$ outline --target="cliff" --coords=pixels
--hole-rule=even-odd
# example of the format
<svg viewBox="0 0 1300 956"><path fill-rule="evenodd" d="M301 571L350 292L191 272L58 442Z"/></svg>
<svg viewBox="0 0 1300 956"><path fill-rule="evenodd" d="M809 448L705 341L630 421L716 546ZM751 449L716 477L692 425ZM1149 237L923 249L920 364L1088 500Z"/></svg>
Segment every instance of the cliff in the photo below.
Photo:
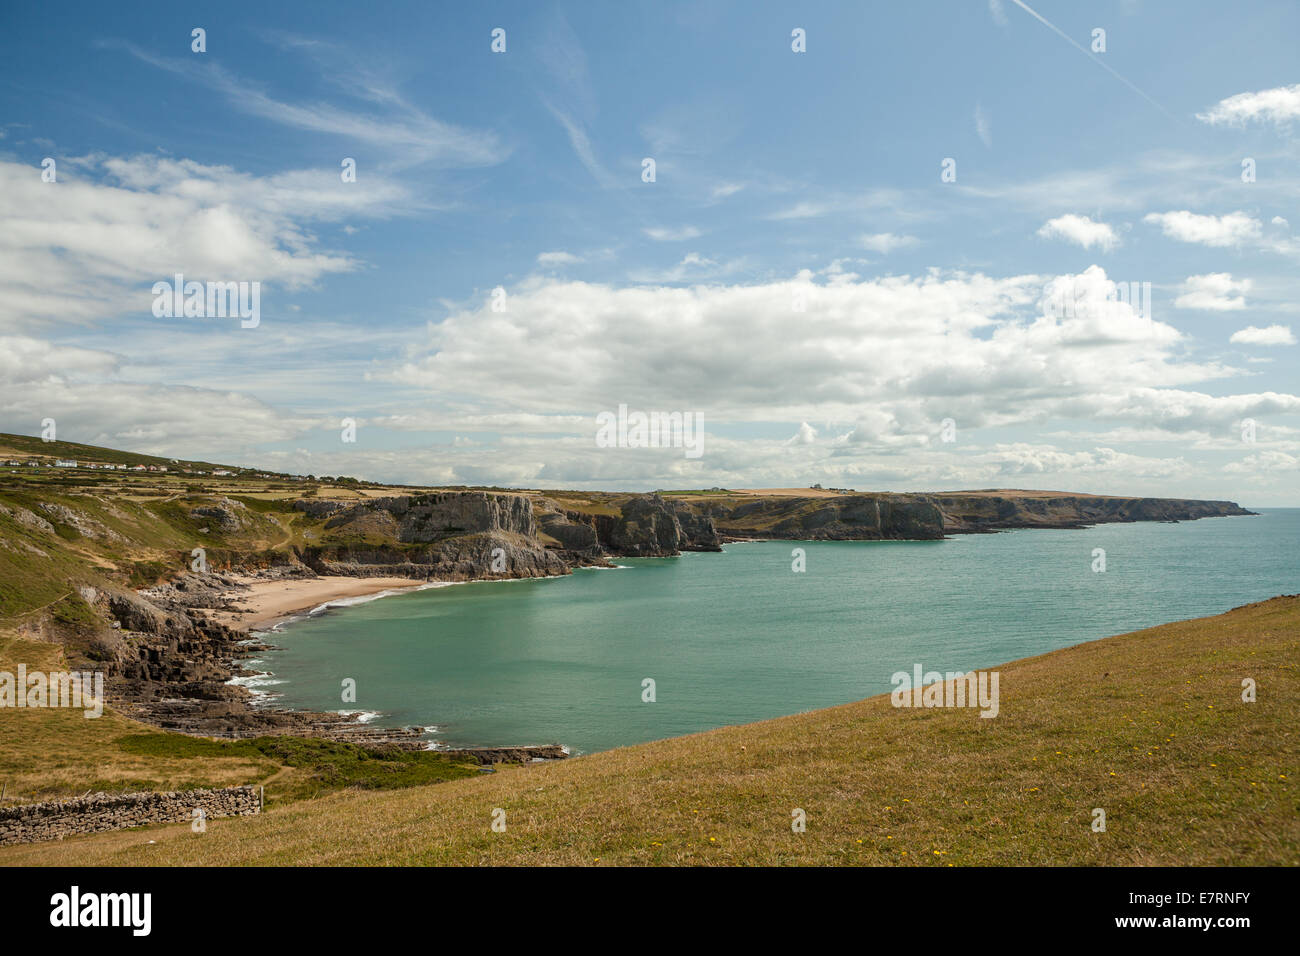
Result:
<svg viewBox="0 0 1300 956"><path fill-rule="evenodd" d="M966 533L1038 527L1076 528L1099 523L1146 521L1183 521L1210 517L1254 514L1232 502L1157 498L1136 498L1077 495L1055 495L977 492L927 496L942 510L945 533Z"/></svg>
<svg viewBox="0 0 1300 956"><path fill-rule="evenodd" d="M944 517L933 502L921 497L852 495L832 498L759 497L737 503L705 501L693 506L712 521L720 534L733 538L762 537L808 540L835 540L936 539L944 536Z"/></svg>
<svg viewBox="0 0 1300 956"><path fill-rule="evenodd" d="M1153 498L1134 498L1025 492L979 492L935 494L858 494L812 497L797 496L727 495L679 499L679 504L711 519L720 534L728 538L763 538L821 540L937 539L949 534L977 533L1022 528L1078 528L1101 523L1143 521L1182 521L1210 517L1254 514L1232 502Z"/></svg>

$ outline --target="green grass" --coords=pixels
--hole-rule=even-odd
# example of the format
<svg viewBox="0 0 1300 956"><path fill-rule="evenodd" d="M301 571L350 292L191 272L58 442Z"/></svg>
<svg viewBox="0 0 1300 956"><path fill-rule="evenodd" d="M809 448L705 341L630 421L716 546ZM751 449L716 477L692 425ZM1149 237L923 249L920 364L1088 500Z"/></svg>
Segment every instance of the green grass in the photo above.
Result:
<svg viewBox="0 0 1300 956"><path fill-rule="evenodd" d="M229 742L157 731L108 709L97 719L86 719L80 710L54 709L36 710L0 708L0 780L7 786L8 803L68 798L92 790L120 791L150 789L175 790L265 783L268 805L309 798L348 788L371 790L424 785L479 775L477 765L431 751L406 751L295 737L263 737ZM67 669L67 663L58 645L0 634L0 671L15 672L18 663L47 672Z"/></svg>
<svg viewBox="0 0 1300 956"><path fill-rule="evenodd" d="M52 617L63 626L79 633L86 634L94 632L102 627L102 621L90 606L78 594L70 594L51 606Z"/></svg>
<svg viewBox="0 0 1300 956"><path fill-rule="evenodd" d="M893 865L1294 865L1300 857L1300 822L1294 785L1299 763L1295 714L1300 711L1300 595L1085 644L1001 666L1001 714L990 720L969 709L896 710L887 697L542 765L502 768L495 774L389 791L350 790L273 807L262 816L214 821L202 836L181 825L71 839L55 844L0 849L0 865L390 864ZM1248 676L1258 683L1258 701L1242 702L1241 682ZM1090 829L1097 806L1107 813L1106 833ZM807 813L807 832L790 829L795 808ZM492 813L506 811L506 832L492 832ZM208 765L211 758L148 758Z"/></svg>
<svg viewBox="0 0 1300 956"><path fill-rule="evenodd" d="M293 785L279 789L277 796L284 799L301 799L344 788L387 789L429 784L478 775L477 765L453 759L445 754L429 751L408 751L390 747L363 747L347 743L308 738L275 736L233 741L224 741L170 734L147 733L120 738L116 743L123 753L160 758L198 760L232 757L265 758L280 766L294 768Z"/></svg>

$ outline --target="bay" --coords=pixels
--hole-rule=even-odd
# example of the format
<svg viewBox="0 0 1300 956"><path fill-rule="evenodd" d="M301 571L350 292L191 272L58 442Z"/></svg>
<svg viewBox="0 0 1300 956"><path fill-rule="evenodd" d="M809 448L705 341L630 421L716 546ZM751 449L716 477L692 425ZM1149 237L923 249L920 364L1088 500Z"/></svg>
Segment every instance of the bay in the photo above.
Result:
<svg viewBox="0 0 1300 956"><path fill-rule="evenodd" d="M313 615L285 626L270 638L277 646L253 666L274 673L275 706L372 711L380 724L436 726L430 739L447 746L493 746L557 742L584 753L830 706L890 691L890 675L918 664L937 672L984 668L1082 642L1175 620L1213 614L1300 588L1300 509L1258 509L1262 514L1178 523L1111 524L1076 530L1023 530L922 542L762 542L729 544L723 553L690 553L666 559L618 559L617 570L581 570L562 578L463 584L401 594ZM344 678L356 680L357 702L344 708L339 692ZM806 572L792 571L794 548L805 552ZM1096 548L1105 550L1106 572L1093 572ZM643 702L643 680L654 680L655 702Z"/></svg>

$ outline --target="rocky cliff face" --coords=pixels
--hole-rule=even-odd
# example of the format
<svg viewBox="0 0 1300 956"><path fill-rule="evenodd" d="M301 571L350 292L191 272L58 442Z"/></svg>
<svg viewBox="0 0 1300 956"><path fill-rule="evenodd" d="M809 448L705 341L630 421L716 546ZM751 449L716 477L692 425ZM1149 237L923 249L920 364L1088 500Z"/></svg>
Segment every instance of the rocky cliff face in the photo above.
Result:
<svg viewBox="0 0 1300 956"><path fill-rule="evenodd" d="M657 494L632 497L624 504L619 516L597 515L596 527L600 544L609 553L631 557L653 557L674 555L678 553L683 534L676 508Z"/></svg>
<svg viewBox="0 0 1300 956"><path fill-rule="evenodd" d="M1077 495L1059 496L980 494L927 495L943 513L944 526L946 533L973 533L1019 528L1043 527L1074 528L1101 523L1144 521L1182 521L1210 517L1254 514L1232 502L1182 499L1106 497Z"/></svg>
<svg viewBox="0 0 1300 956"><path fill-rule="evenodd" d="M544 547L535 539L506 533L479 533L456 536L424 547L408 548L378 545L338 545L303 548L302 561L319 574L364 577L394 576L425 580L452 581L553 576L567 573L571 565L561 555Z"/></svg>
<svg viewBox="0 0 1300 956"><path fill-rule="evenodd" d="M294 507L314 516L328 515L325 528L369 534L390 534L399 542L428 543L452 536L482 532L502 532L533 537L537 530L531 500L523 495L490 494L485 492L449 492L371 499L349 506L336 502L301 501Z"/></svg>
<svg viewBox="0 0 1300 956"><path fill-rule="evenodd" d="M767 537L784 539L827 540L935 539L943 537L943 516L933 502L907 496L877 496L855 495L829 498L757 498L738 503L704 500L696 506L703 515L711 518L721 534L731 537Z"/></svg>
<svg viewBox="0 0 1300 956"><path fill-rule="evenodd" d="M676 555L682 551L720 551L721 542L712 519L693 510L682 502L652 494L633 496L622 504L618 515L590 514L560 509L551 502L543 502L556 510L543 512L539 519L542 531L558 541L568 551L584 556L608 555L634 557L655 557Z"/></svg>
<svg viewBox="0 0 1300 956"><path fill-rule="evenodd" d="M570 564L537 539L538 525L531 500L527 496L478 492L449 492L422 495L376 498L357 503L304 500L295 503L294 508L315 519L325 519L316 543L301 549L301 561L318 573L367 577L391 575L445 581L550 576L567 573Z"/></svg>
<svg viewBox="0 0 1300 956"><path fill-rule="evenodd" d="M924 495L901 494L825 497L705 498L680 506L711 519L723 537L828 540L937 539L945 535L1037 527L1076 528L1099 523L1123 521L1182 521L1205 517L1252 514L1232 502L1144 498L1114 498L1080 495L1052 496L980 493Z"/></svg>
<svg viewBox="0 0 1300 956"><path fill-rule="evenodd" d="M274 735L313 736L364 744L381 743L410 748L422 747L419 728L379 728L355 722L352 715L329 712L289 711L254 706L248 689L229 681L246 673L237 662L246 655L266 647L247 640L247 635L206 617L204 609L232 609L243 585L225 575L184 573L166 585L138 592L109 591L95 596L94 601L119 628L95 643L95 668L104 671L108 694L114 705L132 717L169 730L208 736L239 737ZM300 567L270 574L273 578L312 573Z"/></svg>

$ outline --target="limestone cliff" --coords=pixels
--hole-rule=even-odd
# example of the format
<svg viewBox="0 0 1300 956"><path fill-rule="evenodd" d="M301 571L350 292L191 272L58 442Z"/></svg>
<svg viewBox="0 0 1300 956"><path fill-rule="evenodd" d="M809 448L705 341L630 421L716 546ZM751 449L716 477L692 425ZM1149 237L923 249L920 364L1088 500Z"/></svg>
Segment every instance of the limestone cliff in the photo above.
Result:
<svg viewBox="0 0 1300 956"><path fill-rule="evenodd" d="M827 540L937 539L945 535L1037 527L1074 528L1108 522L1193 520L1206 517L1253 514L1232 502L1176 499L1043 494L1035 492L962 492L943 494L856 494L826 497L725 495L677 500L680 507L711 518L718 532L725 537Z"/></svg>
<svg viewBox="0 0 1300 956"><path fill-rule="evenodd" d="M693 506L703 515L711 518L720 534L735 538L758 537L809 540L850 540L925 539L941 538L944 532L943 517L936 505L924 499L891 495L852 495L831 498L759 497L734 503L706 500Z"/></svg>
<svg viewBox="0 0 1300 956"><path fill-rule="evenodd" d="M1054 495L976 492L972 493L940 494L927 496L943 513L945 533L966 533L1037 527L1075 528L1101 523L1147 521L1181 521L1220 516L1249 515L1254 514L1232 502L1226 501L1074 495Z"/></svg>

